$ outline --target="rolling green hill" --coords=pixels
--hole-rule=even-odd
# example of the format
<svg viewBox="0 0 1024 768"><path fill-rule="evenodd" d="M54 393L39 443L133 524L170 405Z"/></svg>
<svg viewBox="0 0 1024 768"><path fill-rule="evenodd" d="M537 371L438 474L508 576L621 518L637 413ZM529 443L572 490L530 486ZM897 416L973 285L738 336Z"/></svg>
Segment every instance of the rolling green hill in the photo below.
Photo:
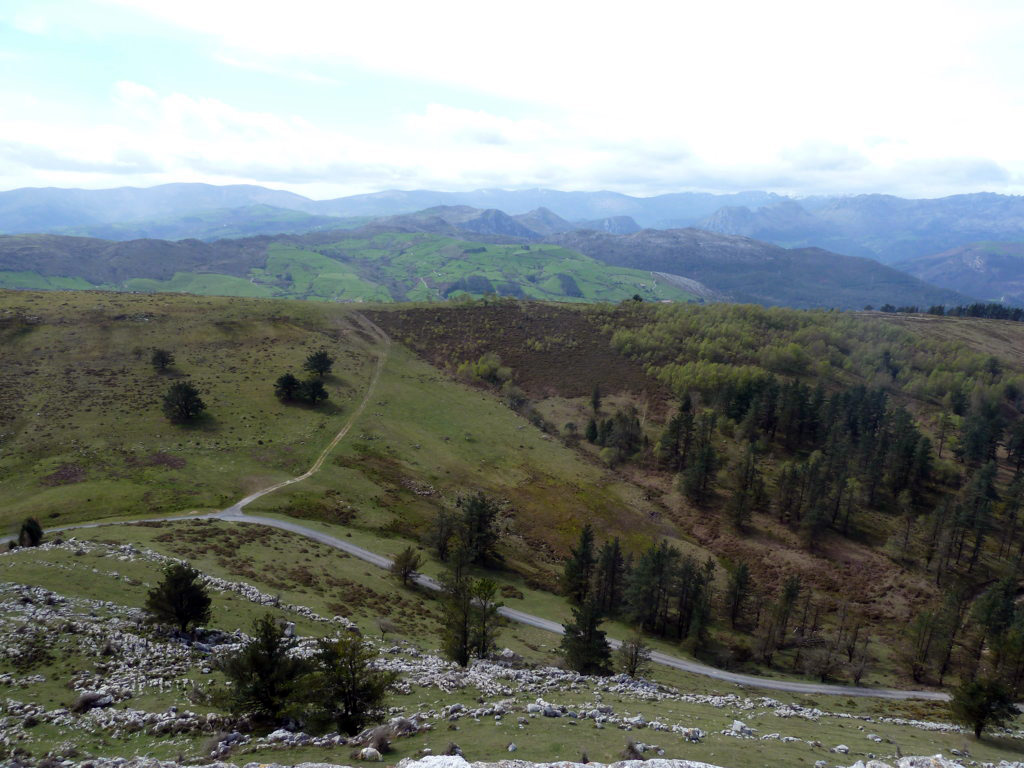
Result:
<svg viewBox="0 0 1024 768"><path fill-rule="evenodd" d="M139 292L182 292L209 295L302 299L341 302L436 301L460 295L478 296L495 293L526 298L570 302L617 301L637 295L649 301L691 301L693 294L643 270L611 266L559 246L543 244L496 244L475 242L424 232L359 233L229 240L215 242L145 240L121 242L43 235L0 237L0 287L23 289L98 289Z"/></svg>

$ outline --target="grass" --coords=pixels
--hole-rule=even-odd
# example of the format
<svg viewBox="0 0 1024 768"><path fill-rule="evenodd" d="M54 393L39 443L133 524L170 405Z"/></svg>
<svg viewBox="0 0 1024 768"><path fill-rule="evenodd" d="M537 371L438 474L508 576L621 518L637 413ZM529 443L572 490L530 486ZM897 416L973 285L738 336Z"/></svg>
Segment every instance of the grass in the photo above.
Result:
<svg viewBox="0 0 1024 768"><path fill-rule="evenodd" d="M448 379L404 349L393 345L372 402L321 472L303 484L291 486L254 502L249 511L279 511L331 520L332 516L315 508L316 500L332 489L340 492L356 513L351 523L375 536L424 535L439 508L452 505L458 495L482 490L505 501L506 556L543 581L550 582L553 568L578 535L580 520L589 519L599 528L628 530L634 538L673 532L652 520L651 508L639 491L540 431L493 398Z"/></svg>
<svg viewBox="0 0 1024 768"><path fill-rule="evenodd" d="M154 279L136 278L125 280L122 288L127 291L149 293L185 293L208 296L235 296L257 298L261 297L265 298L274 295L273 291L267 287L255 284L244 278L218 274L201 274L182 272L176 272L172 279L163 281Z"/></svg>

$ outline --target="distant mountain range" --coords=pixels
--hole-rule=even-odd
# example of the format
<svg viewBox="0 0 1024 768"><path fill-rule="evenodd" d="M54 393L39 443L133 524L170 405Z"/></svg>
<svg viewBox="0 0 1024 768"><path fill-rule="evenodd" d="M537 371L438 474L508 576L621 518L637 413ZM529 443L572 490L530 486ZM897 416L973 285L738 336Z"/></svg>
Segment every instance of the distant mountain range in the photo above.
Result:
<svg viewBox="0 0 1024 768"><path fill-rule="evenodd" d="M138 291L171 291L346 301L435 300L460 292L476 295L491 293L556 300L620 300L636 294L647 300L727 300L799 307L861 308L866 305L957 304L972 301L968 295L934 286L872 260L815 249L788 249L748 238L690 229L642 230L628 217L608 217L583 230L544 207L515 217L497 209L481 210L467 206L438 206L414 213L380 218L357 228L214 241L141 239L122 242L55 235L0 236L0 286L23 288L101 288Z"/></svg>
<svg viewBox="0 0 1024 768"><path fill-rule="evenodd" d="M781 200L753 209L748 206L726 206L694 225L700 228L724 234L738 234L790 247L816 246L843 253L874 258L884 263L895 263L942 252L979 241L1024 241L1024 197L978 193L935 199L910 200L884 195L863 195L852 197L815 198L803 201Z"/></svg>
<svg viewBox="0 0 1024 768"><path fill-rule="evenodd" d="M550 190L479 190L461 193L393 190L318 201L292 193L250 185L168 184L154 187L99 190L29 188L0 192L0 233L58 233L117 239L145 237L170 239L235 237L286 232L306 232L354 226L374 218L408 214L438 207L504 211L529 230L545 236L572 229L589 228L616 234L629 234L643 228L665 229L695 227L723 234L737 234L789 247L813 247L895 263L983 241L1024 242L1024 197L981 193L915 201L886 195L826 196L799 200L761 191L721 195L684 192L642 198L609 191L569 192Z"/></svg>

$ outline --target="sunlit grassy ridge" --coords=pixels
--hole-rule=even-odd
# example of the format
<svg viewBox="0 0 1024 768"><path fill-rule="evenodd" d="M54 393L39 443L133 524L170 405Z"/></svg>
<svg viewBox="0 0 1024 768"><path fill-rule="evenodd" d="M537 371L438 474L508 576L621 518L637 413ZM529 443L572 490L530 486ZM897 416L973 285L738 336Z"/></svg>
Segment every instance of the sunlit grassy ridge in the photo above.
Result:
<svg viewBox="0 0 1024 768"><path fill-rule="evenodd" d="M285 298L341 302L437 301L453 295L479 296L491 293L546 300L575 302L618 301L637 295L647 300L690 301L695 296L642 270L611 266L555 245L499 245L471 242L433 234L388 234L347 236L339 232L336 240L323 243L327 235L305 240L284 235L276 240L246 240L244 249L235 244L197 244L206 249L198 266L171 266L175 274L168 278L168 264L157 258L154 264L145 246L135 246L140 253L122 267L127 277L92 283L74 270L82 268L73 258L60 274L69 270L68 276L54 277L52 270L0 271L0 287L43 290L100 288L107 290L141 292L180 292L208 295ZM180 259L191 258L187 243L178 243L172 252ZM98 259L115 258L119 245L111 245ZM28 248L46 249L27 237L16 239ZM105 246L101 241L88 241L91 246Z"/></svg>

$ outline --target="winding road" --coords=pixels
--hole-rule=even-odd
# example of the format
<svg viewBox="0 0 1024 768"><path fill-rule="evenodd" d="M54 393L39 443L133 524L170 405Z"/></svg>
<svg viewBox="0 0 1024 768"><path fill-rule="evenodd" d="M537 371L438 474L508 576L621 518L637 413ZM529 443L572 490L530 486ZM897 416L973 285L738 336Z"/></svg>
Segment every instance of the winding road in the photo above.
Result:
<svg viewBox="0 0 1024 768"><path fill-rule="evenodd" d="M262 525L296 533L352 555L380 568L390 568L393 562L386 557L344 540L291 521L244 513L244 508L257 499L289 485L303 481L318 472L328 455L348 433L369 402L380 378L390 347L390 340L386 333L366 317L356 313L357 317L381 343L373 374L362 399L336 435L319 455L309 470L300 475L252 493L225 509L217 512L180 516L166 516L115 522L107 521L80 524L51 529L57 531L94 528L109 525L194 519L216 519L233 522ZM861 687L781 680L729 672L698 662L653 650L651 660L658 664L733 684L799 694L856 696L895 700L916 699L947 701L950 696L941 692ZM498 613L510 620L560 635L564 633L564 627L557 622L507 607L501 607ZM439 591L440 583L428 576L416 573L414 580L419 586ZM608 639L614 649L621 644L618 640Z"/></svg>

